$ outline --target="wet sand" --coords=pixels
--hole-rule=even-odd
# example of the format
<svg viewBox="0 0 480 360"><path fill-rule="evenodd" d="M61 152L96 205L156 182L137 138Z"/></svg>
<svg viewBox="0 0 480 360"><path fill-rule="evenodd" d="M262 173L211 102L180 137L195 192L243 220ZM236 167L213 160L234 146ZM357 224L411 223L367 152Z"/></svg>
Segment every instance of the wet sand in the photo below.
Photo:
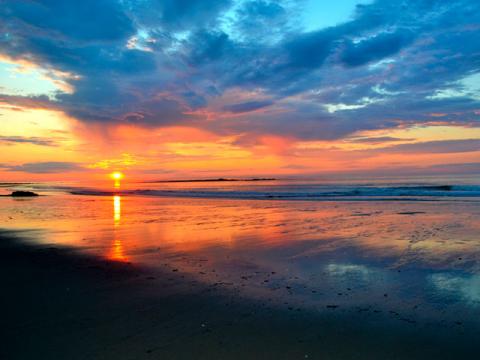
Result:
<svg viewBox="0 0 480 360"><path fill-rule="evenodd" d="M282 289L272 290L271 298L244 296L241 287L252 283L259 284L277 275L246 271L231 282L223 281L201 281L189 271L184 271L167 263L162 267L151 268L98 257L64 246L46 246L22 239L32 235L27 232L2 232L0 236L0 262L2 266L2 291L0 311L2 320L0 358L5 359L309 359L468 359L476 357L480 348L477 340L479 329L475 321L455 321L455 313L433 322L429 316L424 319L393 312L372 302L371 306L358 306L364 301L355 301L355 293L351 294L348 302L333 302L329 299L315 308L287 302L288 298L307 289L279 280ZM224 270L208 268L208 272ZM340 300L344 295L335 294ZM387 303L389 294L384 294Z"/></svg>

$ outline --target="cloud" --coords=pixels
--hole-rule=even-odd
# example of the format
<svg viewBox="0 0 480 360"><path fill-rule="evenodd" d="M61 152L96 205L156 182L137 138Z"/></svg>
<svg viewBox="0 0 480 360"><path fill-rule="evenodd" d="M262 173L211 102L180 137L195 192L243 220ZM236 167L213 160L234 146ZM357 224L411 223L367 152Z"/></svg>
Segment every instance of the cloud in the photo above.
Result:
<svg viewBox="0 0 480 360"><path fill-rule="evenodd" d="M394 145L380 150L378 151L389 153L458 153L467 152L480 151L480 139L466 139L464 140L455 140L433 141Z"/></svg>
<svg viewBox="0 0 480 360"><path fill-rule="evenodd" d="M70 162L35 162L33 163L27 163L20 165L12 165L0 164L0 168L7 171L18 172L22 172L36 174L64 173L66 172L81 171L85 170L82 166L76 163Z"/></svg>
<svg viewBox="0 0 480 360"><path fill-rule="evenodd" d="M361 131L439 122L433 114L441 112L443 124L478 126L480 122L480 101L476 89L470 89L462 79L480 72L480 2L472 0L455 0L447 2L408 0L400 2L383 0L357 6L350 20L335 26L305 32L297 20L303 10L301 2L256 0L247 1L223 0L141 0L80 2L71 0L34 2L20 0L6 3L0 10L0 55L36 64L39 68L69 74L63 79L74 92L57 92L54 98L0 96L2 102L57 109L83 122L111 125L124 124L152 127L187 125L223 134L272 134L310 140L342 138ZM234 102L227 95L233 92L247 94ZM255 111L268 106L269 114ZM228 116L235 116L235 122L225 121ZM325 111L325 107L338 110L331 113Z"/></svg>
<svg viewBox="0 0 480 360"><path fill-rule="evenodd" d="M401 175L402 177L409 176L423 176L427 175L438 176L451 175L455 176L462 175L476 175L480 174L480 162L475 163L451 163L439 164L428 166L419 166L415 165L407 166L396 165L388 166L382 166L375 169L368 170L368 176L372 178L395 178ZM332 179L337 178L341 178L350 180L355 179L365 179L365 169L345 169L343 170L332 171L328 174ZM305 176L312 177L319 176L321 177L326 175L324 171L321 173L310 173Z"/></svg>
<svg viewBox="0 0 480 360"><path fill-rule="evenodd" d="M266 101L252 101L240 103L229 105L224 106L223 109L229 112L234 113L241 113L253 111L266 107L273 105L273 102L268 100L264 100Z"/></svg>
<svg viewBox="0 0 480 360"><path fill-rule="evenodd" d="M382 33L373 37L354 44L354 43L350 41L342 53L342 62L348 66L359 66L376 60L380 60L395 54L414 39L414 35L407 30L401 29L394 33Z"/></svg>
<svg viewBox="0 0 480 360"><path fill-rule="evenodd" d="M0 136L0 143L15 144L20 143L24 143L42 146L58 146L57 142L53 139L38 137L34 137L12 136Z"/></svg>
<svg viewBox="0 0 480 360"><path fill-rule="evenodd" d="M64 39L82 41L110 41L125 38L134 31L134 26L131 20L120 6L120 2L108 0L87 1L81 2L70 0L60 2L52 0L48 0L39 2L25 1L20 0L3 4L2 16L9 15L8 27L16 24L21 26L23 31L30 29L41 30L40 35L52 37L58 36ZM34 34L24 34L34 36Z"/></svg>
<svg viewBox="0 0 480 360"><path fill-rule="evenodd" d="M348 139L349 142L356 143L375 144L379 144L389 142L398 142L411 141L415 139L409 138L399 138L387 136L381 136L379 137L368 137L356 138Z"/></svg>
<svg viewBox="0 0 480 360"><path fill-rule="evenodd" d="M202 26L206 28L215 25L218 15L229 8L234 2L230 0L156 0L144 1L126 0L124 3L131 14L144 26L161 26L171 31L188 30L193 27Z"/></svg>
<svg viewBox="0 0 480 360"><path fill-rule="evenodd" d="M475 163L468 163L458 164L460 163L452 164L440 164L432 166L429 168L431 172L435 172L439 174L445 173L458 174L480 174L480 162Z"/></svg>
<svg viewBox="0 0 480 360"><path fill-rule="evenodd" d="M254 0L240 2L231 25L233 34L244 42L268 43L282 38L286 32L296 31L298 24L293 20L300 17L299 6L295 2L277 1Z"/></svg>

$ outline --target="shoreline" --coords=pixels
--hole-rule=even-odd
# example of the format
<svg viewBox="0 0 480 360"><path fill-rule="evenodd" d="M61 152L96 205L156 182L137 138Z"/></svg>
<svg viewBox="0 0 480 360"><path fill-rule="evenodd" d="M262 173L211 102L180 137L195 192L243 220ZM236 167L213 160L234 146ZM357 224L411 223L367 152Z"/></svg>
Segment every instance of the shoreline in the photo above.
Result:
<svg viewBox="0 0 480 360"><path fill-rule="evenodd" d="M193 281L188 274L177 271L140 268L132 264L111 261L82 254L71 248L32 245L21 240L17 232L3 230L0 234L0 259L4 272L4 294L1 308L5 334L1 336L5 344L0 351L4 359L60 358L71 359L193 359L278 359L328 358L333 359L420 359L429 358L442 359L467 358L480 349L475 341L477 332L465 326L439 328L432 324L416 324L392 319L385 315L352 311L339 307L317 312L299 307L295 309L281 308L262 301L247 299L229 289Z"/></svg>

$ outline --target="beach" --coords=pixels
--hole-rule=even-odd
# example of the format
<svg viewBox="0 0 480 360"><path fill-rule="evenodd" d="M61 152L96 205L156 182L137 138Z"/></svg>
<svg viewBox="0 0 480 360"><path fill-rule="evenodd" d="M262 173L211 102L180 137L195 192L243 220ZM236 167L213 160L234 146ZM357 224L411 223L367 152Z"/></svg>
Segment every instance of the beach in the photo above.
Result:
<svg viewBox="0 0 480 360"><path fill-rule="evenodd" d="M421 1L409 0L104 0L98 1L0 0L0 360L459 360L480 358L480 7L480 0Z"/></svg>
<svg viewBox="0 0 480 360"><path fill-rule="evenodd" d="M473 358L480 348L476 339L480 327L479 232L480 205L473 198L452 198L381 201L326 200L322 201L151 196L131 194L105 195L75 195L51 191L33 199L0 198L1 250L4 285L2 300L3 336L2 359L415 359L448 359Z"/></svg>

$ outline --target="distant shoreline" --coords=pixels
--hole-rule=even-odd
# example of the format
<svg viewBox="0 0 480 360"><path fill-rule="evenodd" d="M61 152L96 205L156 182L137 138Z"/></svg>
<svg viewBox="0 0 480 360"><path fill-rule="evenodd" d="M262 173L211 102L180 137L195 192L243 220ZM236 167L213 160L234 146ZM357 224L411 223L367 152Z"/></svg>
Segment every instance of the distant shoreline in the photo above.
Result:
<svg viewBox="0 0 480 360"><path fill-rule="evenodd" d="M274 181L278 179L274 178L250 178L244 179L224 178L216 178L212 179L195 179L173 180L161 180L145 181L142 183L180 183L201 182L236 182L241 181L245 182L264 181Z"/></svg>

